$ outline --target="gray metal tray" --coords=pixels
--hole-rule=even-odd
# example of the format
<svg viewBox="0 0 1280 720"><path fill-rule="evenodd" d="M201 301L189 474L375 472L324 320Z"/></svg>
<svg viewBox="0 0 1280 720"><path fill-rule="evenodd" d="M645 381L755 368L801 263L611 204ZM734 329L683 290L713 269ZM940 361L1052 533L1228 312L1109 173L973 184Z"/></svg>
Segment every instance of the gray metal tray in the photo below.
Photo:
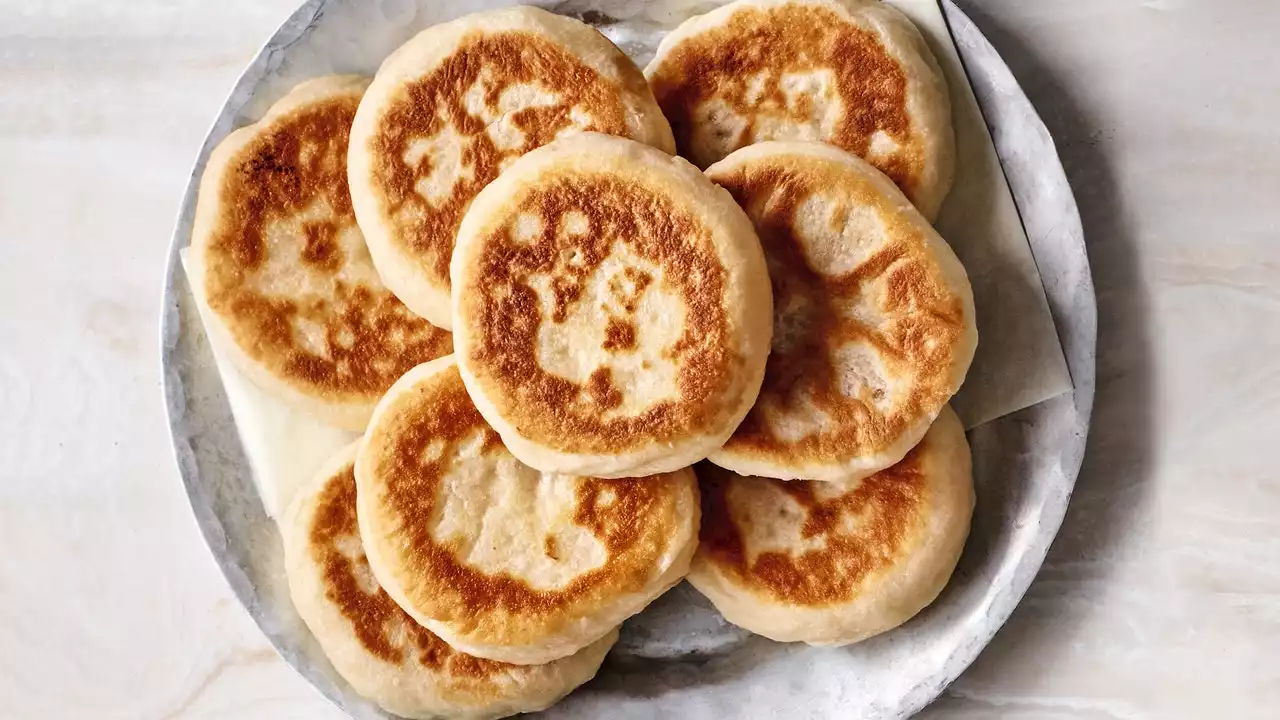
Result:
<svg viewBox="0 0 1280 720"><path fill-rule="evenodd" d="M948 0L944 12L990 129L1025 226L1076 390L978 427L970 432L978 497L972 531L955 577L935 603L903 627L856 645L832 650L777 644L730 627L694 592L683 584L624 626L623 636L598 677L544 714L554 718L712 717L906 717L926 705L966 668L1003 624L1032 581L1063 518L1083 455L1095 384L1096 305L1079 215L1051 137L1003 61L968 18ZM178 251L189 243L199 178L211 147L250 113L254 88L271 72L289 61L290 47L324 21L327 9L357 0L309 0L284 23L243 75L203 144L185 195L169 251L161 318L163 387L178 469L204 537L233 590L282 657L334 702L358 719L389 717L353 692L334 672L299 620L287 596L277 530L259 502L225 396L180 265ZM328 72L353 71L339 59Z"/></svg>

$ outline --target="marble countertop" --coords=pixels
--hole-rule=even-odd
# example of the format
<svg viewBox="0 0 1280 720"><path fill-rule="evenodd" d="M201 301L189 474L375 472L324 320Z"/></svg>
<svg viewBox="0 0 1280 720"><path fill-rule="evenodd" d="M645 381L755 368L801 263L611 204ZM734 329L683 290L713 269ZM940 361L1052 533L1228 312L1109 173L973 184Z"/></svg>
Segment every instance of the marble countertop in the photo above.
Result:
<svg viewBox="0 0 1280 720"><path fill-rule="evenodd" d="M1080 204L1097 289L1100 316L1097 400L1088 454L1065 524L1036 583L991 646L924 718L1271 718L1280 704L1280 474L1269 448L1280 437L1280 133L1280 57L1273 48L1280 4L1263 0L1077 0L1055 3L1008 0L960 1L1005 57L1055 136ZM0 707L12 718L337 718L342 717L276 656L231 595L200 539L173 466L159 392L157 321L164 253L191 159L234 77L297 0L0 0L0 548Z"/></svg>

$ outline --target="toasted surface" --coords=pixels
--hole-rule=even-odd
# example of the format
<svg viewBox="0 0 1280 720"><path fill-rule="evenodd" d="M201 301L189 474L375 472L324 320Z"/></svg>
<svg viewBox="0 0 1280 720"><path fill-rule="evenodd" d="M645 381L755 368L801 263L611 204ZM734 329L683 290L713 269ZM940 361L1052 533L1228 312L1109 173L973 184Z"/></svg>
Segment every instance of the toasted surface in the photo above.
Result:
<svg viewBox="0 0 1280 720"><path fill-rule="evenodd" d="M688 21L666 36L645 72L656 97L673 128L680 152L703 168L748 144L766 140L803 140L829 142L866 159L893 179L929 220L935 217L950 187L954 163L954 143L947 86L935 60L916 28L899 12L880 0L740 0Z"/></svg>
<svg viewBox="0 0 1280 720"><path fill-rule="evenodd" d="M543 709L594 675L618 635L612 632L576 654L546 665L519 666L477 658L455 650L403 612L374 579L362 548L356 514L357 491L354 470L357 445L352 445L335 456L291 507L281 527L285 543L287 576L295 605L338 672L360 693L390 712L409 718L493 718Z"/></svg>
<svg viewBox="0 0 1280 720"><path fill-rule="evenodd" d="M451 327L449 263L459 223L475 195L517 156L567 134L587 130L626 136L673 153L674 145L669 127L638 68L598 31L576 20L530 7L516 7L477 13L427 29L400 48L381 67L361 105L352 130L350 177L356 212L384 281L411 309L443 328Z"/></svg>
<svg viewBox="0 0 1280 720"><path fill-rule="evenodd" d="M540 470L613 477L637 476L689 466L722 444L744 416L758 393L771 333L771 295L763 255L749 221L729 196L685 161L631 141L588 132L548 145L521 158L478 197L463 224L453 262L456 344L462 375L479 409L516 457Z"/></svg>
<svg viewBox="0 0 1280 720"><path fill-rule="evenodd" d="M836 480L863 477L897 463L920 438L962 383L973 358L977 340L972 293L965 271L950 248L883 174L855 156L821 143L767 142L742 149L707 170L708 177L731 192L754 222L769 265L775 303L773 346L758 401L729 441L709 459L740 474L789 479Z"/></svg>
<svg viewBox="0 0 1280 720"><path fill-rule="evenodd" d="M451 336L414 315L387 290L378 277L353 214L346 179L347 133L368 80L353 76L334 76L302 83L273 107L261 121L231 133L211 154L202 180L192 238L191 279L212 320L209 332L221 334L232 360L259 385L330 423L361 430L379 397L403 372L422 362L451 352Z"/></svg>
<svg viewBox="0 0 1280 720"><path fill-rule="evenodd" d="M684 577L694 548L700 514L696 482L690 469L645 478L608 480L539 473L513 458L471 403L452 358L443 358L412 370L389 392L370 423L356 467L361 535L375 575L401 607L456 648L474 655L523 664L542 663L572 654L610 631Z"/></svg>
<svg viewBox="0 0 1280 720"><path fill-rule="evenodd" d="M787 481L741 476L709 464L698 466L705 512L700 543L688 580L733 624L773 639L823 645L851 643L900 625L933 601L949 579L967 537L974 500L969 449L959 418L947 407L919 445L900 464L865 479L833 482Z"/></svg>

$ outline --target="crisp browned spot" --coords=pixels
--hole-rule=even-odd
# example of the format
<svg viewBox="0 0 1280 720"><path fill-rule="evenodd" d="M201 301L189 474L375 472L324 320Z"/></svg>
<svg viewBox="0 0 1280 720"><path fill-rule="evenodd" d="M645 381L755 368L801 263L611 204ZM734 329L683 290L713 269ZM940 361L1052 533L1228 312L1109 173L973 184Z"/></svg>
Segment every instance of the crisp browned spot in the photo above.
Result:
<svg viewBox="0 0 1280 720"><path fill-rule="evenodd" d="M430 520L439 501L439 485L458 460L458 448L480 437L495 451L503 451L496 435L484 422L468 396L456 368L422 384L390 408L375 442L365 449L376 457L374 471L384 488L383 504L391 511L408 548L401 554L410 596L433 609L433 617L493 636L526 631L540 623L557 623L598 602L600 597L637 591L647 583L655 561L677 532L674 522L679 493L672 490L681 479L668 475L622 480L582 479L577 487L573 522L589 530L605 547L609 556L603 566L580 574L565 586L555 590L535 590L520 577L489 573L460 561L457 544L434 539ZM560 551L553 538L545 538L544 551L551 556ZM521 619L514 629L509 625L511 616Z"/></svg>
<svg viewBox="0 0 1280 720"><path fill-rule="evenodd" d="M947 287L925 252L920 230L907 220L864 179L832 162L806 158L803 164L763 160L715 178L751 216L767 256L775 301L775 331L760 398L725 448L730 451L799 460L836 460L875 453L895 441L909 425L938 411L955 390L951 376L955 349L965 331L965 307L960 296ZM807 198L832 192L842 207L873 208L886 225L886 242L852 270L838 276L821 273L811 265L796 234L796 209ZM894 397L886 403L883 390L864 384L850 389L834 353L850 341L873 349L896 385ZM784 440L769 423L770 411L808 413L808 403L827 418L823 430ZM873 325L851 316L842 308L860 304L883 321Z"/></svg>
<svg viewBox="0 0 1280 720"><path fill-rule="evenodd" d="M368 284L343 281L334 276L348 262L371 264L367 256L348 258L337 242L338 235L356 228L347 185L346 158L349 130L360 96L354 93L304 107L274 120L235 156L220 188L224 204L206 252L208 271L206 292L210 308L226 322L240 348L275 374L308 391L374 399L411 367L452 351L452 336L413 314L376 280ZM319 278L320 291L263 288L281 265L298 274L301 286L309 275ZM264 234L273 224L283 227L269 245Z"/></svg>
<svg viewBox="0 0 1280 720"><path fill-rule="evenodd" d="M634 313L644 292L653 282L652 276L648 273L632 267L625 267L622 272L610 278L609 289L614 300L622 310L628 313Z"/></svg>
<svg viewBox="0 0 1280 720"><path fill-rule="evenodd" d="M501 162L547 144L575 121L570 112L575 109L591 118L584 130L620 135L627 135L623 88L577 59L574 55L539 36L528 32L475 33L465 38L454 52L426 76L406 84L381 117L376 135L370 141L374 176L381 187L383 215L396 218L399 241L411 252L422 257L424 266L444 288L449 286L449 264L458 227L474 196L498 175ZM486 121L467 110L466 93L479 84L485 106L495 114L503 91L514 85L532 83L558 96L554 104L524 107L515 111L510 119L524 135L519 147L499 149L486 131ZM434 203L418 193L415 186L435 170L430 158L423 158L415 168L404 161L413 141L437 136L449 129L465 138L460 162L470 173L457 175L449 195ZM636 86L638 71L633 66L623 74L625 85ZM619 67L632 64L618 51Z"/></svg>
<svg viewBox="0 0 1280 720"><path fill-rule="evenodd" d="M612 306L607 302L602 309L608 316L602 348L611 351L626 351L635 349L637 328L629 316L636 312L641 298L654 280L649 273L632 267L627 267L609 279L609 290L613 301Z"/></svg>
<svg viewBox="0 0 1280 720"><path fill-rule="evenodd" d="M811 607L846 602L855 597L872 574L900 560L909 550L910 538L921 526L928 489L921 465L921 449L915 449L900 463L860 482L852 490L829 499L819 501L814 490L824 484L818 481L784 481L756 478L744 479L729 471L705 463L698 468L702 498L703 521L700 532L699 552L707 555L716 566L742 584L764 592L782 601ZM740 527L733 519L734 482L769 484L791 497L805 515L800 534L804 540L818 539L826 542L823 547L796 553L772 550L761 552L751 561L745 538L750 536L750 527ZM854 532L844 530L851 518Z"/></svg>
<svg viewBox="0 0 1280 720"><path fill-rule="evenodd" d="M340 550L339 544L359 540L356 512L356 485L352 466L348 465L327 483L320 498L310 531L311 552L320 560L328 598L351 624L358 639L371 654L389 663L400 664L413 659L426 668L456 677L480 679L516 671L518 666L477 658L457 651L409 617L380 587L372 594L360 585L359 576L371 577L366 557L350 558Z"/></svg>
<svg viewBox="0 0 1280 720"><path fill-rule="evenodd" d="M611 371L606 367L596 369L589 377L587 384L587 393L596 406L602 410L612 409L620 406L623 400L622 394L613 383Z"/></svg>
<svg viewBox="0 0 1280 720"><path fill-rule="evenodd" d="M610 318L606 326L605 339L602 344L603 349L614 351L630 350L636 348L636 327L631 321L614 318Z"/></svg>
<svg viewBox="0 0 1280 720"><path fill-rule="evenodd" d="M343 259L335 237L337 230L333 222L307 222L303 227L305 242L301 255L301 260L317 269L332 273L337 271L341 266Z"/></svg>
<svg viewBox="0 0 1280 720"><path fill-rule="evenodd" d="M783 76L825 70L833 72L842 107L837 124L823 140L866 158L875 132L884 132L897 143L897 150L871 159L910 197L915 197L923 168L923 154L907 111L907 78L900 64L890 56L876 35L853 24L828 8L799 5L786 5L767 8L743 8L732 14L725 25L699 33L676 46L649 80L656 99L671 124L681 155L695 156L692 142L698 109L711 100L723 102L747 124L730 142L734 149L773 138L760 133L757 122L764 117L806 125L814 123L812 100L802 93L789 99L782 86Z"/></svg>
<svg viewBox="0 0 1280 720"><path fill-rule="evenodd" d="M553 535L546 535L544 539L544 554L549 558L556 560L560 560L560 552L557 540Z"/></svg>
<svg viewBox="0 0 1280 720"><path fill-rule="evenodd" d="M567 452L619 453L652 442L671 442L699 431L738 398L725 398L724 388L741 360L732 349L727 310L723 304L726 275L705 226L668 197L609 176L566 172L528 189L505 209L492 235L482 239L466 291L476 340L468 351L473 374L494 387L501 412L527 436ZM605 367L582 385L546 371L537 363L536 344L540 325L563 323L571 306L581 301L587 277L612 253L615 244L622 244L644 260L663 269L663 282L685 303L683 334L665 353L678 362L676 383L680 398L658 402L636 414L602 418L601 410L618 406L622 400ZM611 278L609 287L618 322L609 326L606 344L624 350L638 342L629 318L654 279L634 267ZM515 240L514 226L522 213L541 216L543 232L533 239ZM531 278L551 275L552 314L545 322ZM586 221L586 232L572 235L557 231L567 213Z"/></svg>

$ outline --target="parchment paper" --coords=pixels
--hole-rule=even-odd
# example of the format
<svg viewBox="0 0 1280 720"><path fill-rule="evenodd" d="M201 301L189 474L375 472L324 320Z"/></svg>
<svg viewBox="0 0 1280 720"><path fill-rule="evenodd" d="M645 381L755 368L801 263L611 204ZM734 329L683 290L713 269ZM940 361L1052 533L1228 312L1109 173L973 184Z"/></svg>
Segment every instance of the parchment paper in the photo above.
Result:
<svg viewBox="0 0 1280 720"><path fill-rule="evenodd" d="M221 346L221 334L208 334L209 344L231 408L236 421L237 431L251 467L253 479L267 516L279 519L297 491L317 474L328 459L359 437L358 433L327 425L315 418L270 395L248 379L228 358L228 354ZM199 288L193 284L193 299L203 322L207 322L210 311ZM188 251L183 249L180 257L185 272L189 269Z"/></svg>
<svg viewBox="0 0 1280 720"><path fill-rule="evenodd" d="M921 29L943 69L951 91L957 146L956 179L936 224L964 264L973 285L980 339L977 354L964 386L953 402L968 429L1071 390L1071 382L1034 260L998 158L940 8L934 0L892 0ZM217 362L264 507L272 518L282 512L295 491L327 457L350 442L352 434L324 426L258 389L220 356ZM263 79L236 124L252 122L299 81L335 72L373 73L391 50L426 26L486 7L508 3L453 0L412 8L380 25L368 14L362 24L318 24L305 44L290 49L275 73ZM553 10L582 18L596 25L641 66L647 63L663 34L683 19L722 3L571 2L550 5Z"/></svg>
<svg viewBox="0 0 1280 720"><path fill-rule="evenodd" d="M952 403L968 429L1072 390L1071 379L1027 237L987 127L937 0L892 0L920 28L946 75L951 95L957 149L956 180L935 224L965 266L974 290L979 335L978 349L965 384Z"/></svg>

